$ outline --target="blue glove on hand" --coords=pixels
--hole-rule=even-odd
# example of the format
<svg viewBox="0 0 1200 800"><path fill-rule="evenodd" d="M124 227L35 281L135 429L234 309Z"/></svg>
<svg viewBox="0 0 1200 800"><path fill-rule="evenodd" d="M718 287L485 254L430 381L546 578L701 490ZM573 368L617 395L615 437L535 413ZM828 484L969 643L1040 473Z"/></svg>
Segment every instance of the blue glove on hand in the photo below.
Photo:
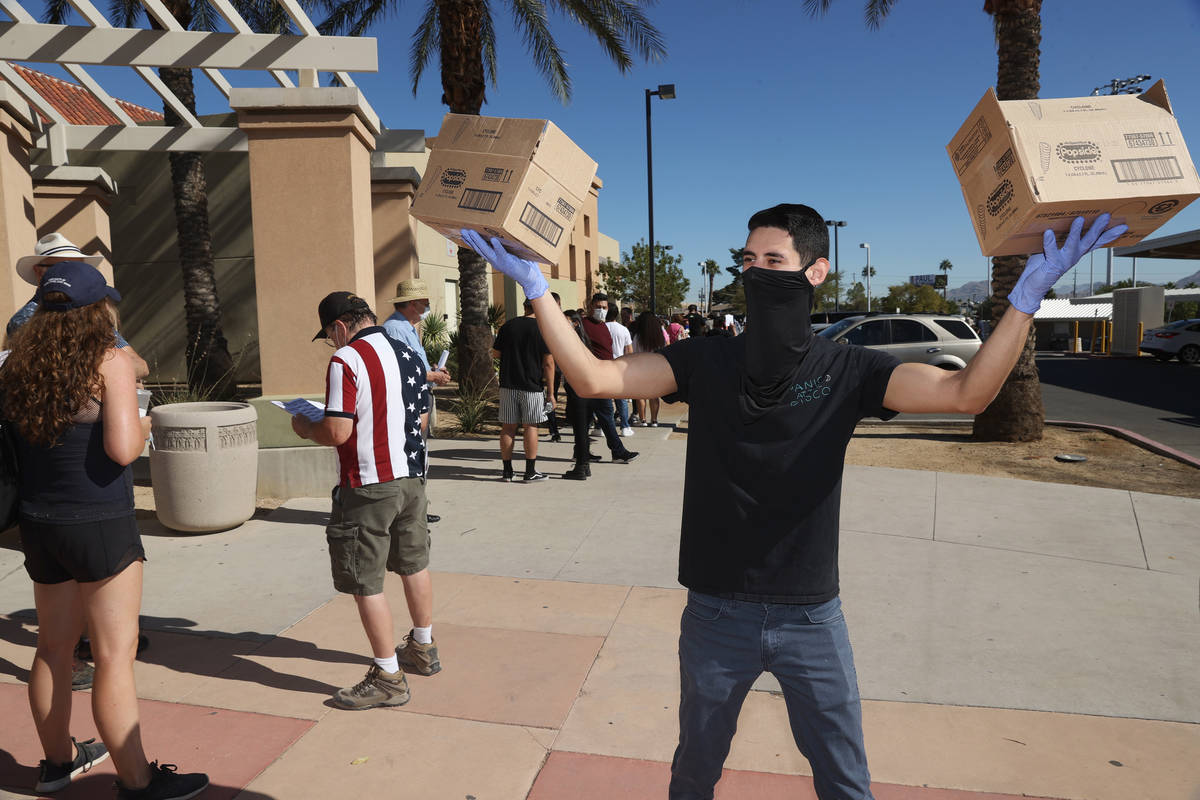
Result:
<svg viewBox="0 0 1200 800"><path fill-rule="evenodd" d="M1008 297L1011 306L1024 313L1032 314L1037 311L1043 298L1053 285L1087 253L1105 246L1128 231L1128 225L1121 224L1106 230L1112 215L1106 213L1099 216L1085 235L1081 235L1085 220L1080 216L1074 220L1062 248L1058 248L1055 231L1048 229L1043 233L1044 253L1033 255L1029 258L1025 269Z"/></svg>
<svg viewBox="0 0 1200 800"><path fill-rule="evenodd" d="M468 246L504 274L512 278L520 285L528 299L532 300L544 294L548 288L548 284L537 263L519 258L508 253L504 248L499 238L492 238L490 246L486 243L481 235L474 230L462 229L461 235Z"/></svg>

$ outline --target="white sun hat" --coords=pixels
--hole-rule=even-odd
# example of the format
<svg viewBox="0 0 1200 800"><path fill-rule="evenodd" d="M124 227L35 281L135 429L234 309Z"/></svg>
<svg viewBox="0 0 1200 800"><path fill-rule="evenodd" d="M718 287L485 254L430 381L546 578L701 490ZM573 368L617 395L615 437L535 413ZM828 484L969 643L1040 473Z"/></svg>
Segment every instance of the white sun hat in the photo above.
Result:
<svg viewBox="0 0 1200 800"><path fill-rule="evenodd" d="M15 267L18 275L28 283L36 286L38 282L33 268L47 259L70 260L80 260L94 267L98 267L105 260L102 255L86 255L64 236L60 233L54 232L41 237L35 246L34 255L18 258Z"/></svg>

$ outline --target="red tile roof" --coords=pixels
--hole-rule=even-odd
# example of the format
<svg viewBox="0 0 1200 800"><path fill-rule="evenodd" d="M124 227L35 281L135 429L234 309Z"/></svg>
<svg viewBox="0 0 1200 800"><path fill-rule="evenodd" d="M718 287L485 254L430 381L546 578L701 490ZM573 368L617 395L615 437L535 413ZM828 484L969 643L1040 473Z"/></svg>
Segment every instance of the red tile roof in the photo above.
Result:
<svg viewBox="0 0 1200 800"><path fill-rule="evenodd" d="M88 125L113 125L120 124L119 120L82 86L18 64L10 63L12 68L71 124ZM134 122L163 121L163 114L141 106L117 99L116 102Z"/></svg>

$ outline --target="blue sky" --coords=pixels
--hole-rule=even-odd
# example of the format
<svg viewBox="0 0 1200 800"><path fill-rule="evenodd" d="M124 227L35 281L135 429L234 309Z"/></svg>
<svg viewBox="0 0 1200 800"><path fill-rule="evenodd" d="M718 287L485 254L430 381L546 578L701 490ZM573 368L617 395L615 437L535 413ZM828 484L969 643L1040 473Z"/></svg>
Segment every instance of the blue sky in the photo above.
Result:
<svg viewBox="0 0 1200 800"><path fill-rule="evenodd" d="M598 46L561 17L550 20L571 68L574 98L566 107L554 100L541 76L529 65L521 38L509 22L507 4L492 0L499 33L499 86L490 90L485 115L550 118L597 160L604 188L600 195L599 230L619 240L623 251L647 235L644 89L674 82L679 98L653 102L655 239L675 246L696 292L702 259L729 263L728 249L744 243L746 218L756 210L781 202L807 202L827 217L849 222L840 232L840 268L858 272L866 261L859 242L869 242L879 284L899 283L911 274L935 272L941 259L952 260L951 286L986 278L987 263L979 249L944 146L995 78L996 62L991 19L981 11L982 1L899 1L879 31L868 31L863 21L863 0L840 0L822 20L805 15L800 0L664 0L649 12L668 43L667 61L619 73ZM1116 0L1043 4L1041 97L1081 96L1112 79L1147 74L1163 79L1194 159L1200 159L1200 75L1194 51L1200 38L1200 0L1163 0L1138 7ZM435 62L415 98L410 90L407 45L425 0L409 0L372 33L379 39L380 73L354 76L388 128L423 128L434 136L445 111ZM108 91L155 108L161 105L131 72L97 71ZM1164 282L1196 272L1200 262L1138 259L1138 280ZM1199 200L1153 235L1161 236L1200 228ZM223 97L198 76L198 100L202 114L228 110ZM1113 278L1129 278L1131 259L1116 258ZM261 74L246 79L225 73L237 85L266 85ZM1103 257L1095 258L1096 280L1104 278ZM1088 261L1084 260L1078 282L1087 283ZM1070 274L1059 286L1070 289Z"/></svg>

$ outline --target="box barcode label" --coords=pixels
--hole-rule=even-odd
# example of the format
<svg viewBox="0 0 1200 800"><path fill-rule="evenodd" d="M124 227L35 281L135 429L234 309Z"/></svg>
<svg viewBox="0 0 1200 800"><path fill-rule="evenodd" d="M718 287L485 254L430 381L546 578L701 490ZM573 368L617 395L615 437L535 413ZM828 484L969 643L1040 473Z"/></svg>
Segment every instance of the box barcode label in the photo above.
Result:
<svg viewBox="0 0 1200 800"><path fill-rule="evenodd" d="M1118 182L1134 182L1158 180L1178 180L1183 178L1183 174L1177 159L1173 156L1163 157L1132 159L1118 159L1111 162L1113 170Z"/></svg>
<svg viewBox="0 0 1200 800"><path fill-rule="evenodd" d="M961 175L980 153L991 138L991 132L984 119L980 118L965 134L961 142L952 154L952 158L957 174Z"/></svg>
<svg viewBox="0 0 1200 800"><path fill-rule="evenodd" d="M528 202L520 217L520 222L530 229L537 235L552 245L556 247L565 228L557 224L554 220Z"/></svg>
<svg viewBox="0 0 1200 800"><path fill-rule="evenodd" d="M458 204L458 208L487 212L496 211L503 193L499 192L475 189L465 189Z"/></svg>

